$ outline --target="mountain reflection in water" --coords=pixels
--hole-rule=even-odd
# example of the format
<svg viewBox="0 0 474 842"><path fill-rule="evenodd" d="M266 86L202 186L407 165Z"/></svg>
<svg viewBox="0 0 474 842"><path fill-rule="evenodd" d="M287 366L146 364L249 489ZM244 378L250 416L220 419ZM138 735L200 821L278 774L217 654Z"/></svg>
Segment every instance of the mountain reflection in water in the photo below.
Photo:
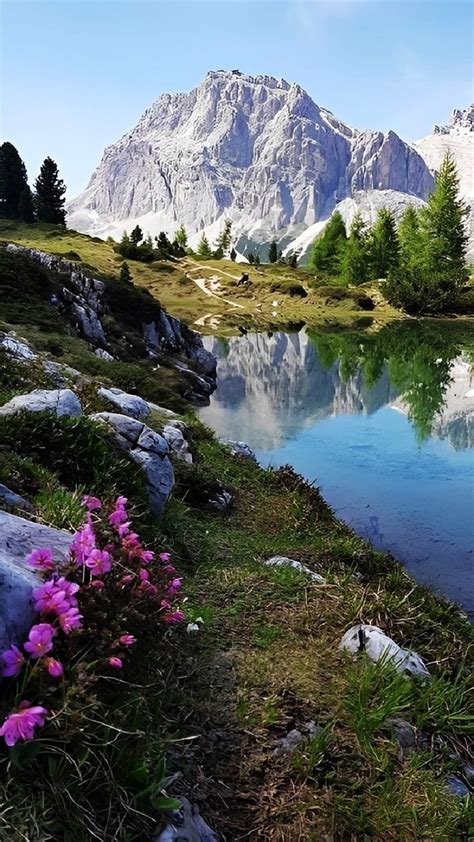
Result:
<svg viewBox="0 0 474 842"><path fill-rule="evenodd" d="M474 514L474 333L472 324L428 321L396 322L377 331L317 331L306 328L296 333L255 333L236 338L205 338L205 345L218 357L218 387L209 405L200 411L201 418L224 439L246 441L264 465L292 464L295 469L317 484L337 513L377 547L388 550L404 562L414 575L474 612L473 563L472 545Z"/></svg>

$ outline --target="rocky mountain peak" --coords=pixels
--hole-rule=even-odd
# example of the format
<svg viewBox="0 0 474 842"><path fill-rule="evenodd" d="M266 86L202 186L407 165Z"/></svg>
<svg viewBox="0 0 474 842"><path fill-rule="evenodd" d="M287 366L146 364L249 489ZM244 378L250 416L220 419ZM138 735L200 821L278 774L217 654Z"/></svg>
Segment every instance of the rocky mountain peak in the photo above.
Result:
<svg viewBox="0 0 474 842"><path fill-rule="evenodd" d="M474 104L472 104L464 109L454 109L450 119L447 125L434 125L433 134L454 134L459 133L463 134L471 132L474 132Z"/></svg>

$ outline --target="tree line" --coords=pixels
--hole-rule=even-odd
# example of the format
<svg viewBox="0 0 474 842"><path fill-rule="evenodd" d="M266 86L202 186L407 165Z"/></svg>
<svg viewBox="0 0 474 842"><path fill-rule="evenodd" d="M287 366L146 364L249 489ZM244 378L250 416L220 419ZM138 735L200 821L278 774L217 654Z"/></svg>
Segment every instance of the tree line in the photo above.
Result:
<svg viewBox="0 0 474 842"><path fill-rule="evenodd" d="M384 292L391 304L412 314L437 313L449 309L468 280L466 257L467 236L465 226L466 206L459 197L459 180L453 159L448 153L441 166L434 190L429 197L426 206L418 210L412 206L406 209L398 227L392 212L386 208L379 209L374 226L367 228L359 212L353 219L348 236L341 214L334 212L321 237L314 242L309 262L309 269L337 276L347 285L358 285L372 280L385 279Z"/></svg>
<svg viewBox="0 0 474 842"><path fill-rule="evenodd" d="M9 142L4 142L0 147L0 217L19 220L30 223L35 221L56 224L65 225L66 212L64 208L66 188L63 181L59 176L57 164L49 156L44 160L32 191L28 183L26 167L14 145Z"/></svg>

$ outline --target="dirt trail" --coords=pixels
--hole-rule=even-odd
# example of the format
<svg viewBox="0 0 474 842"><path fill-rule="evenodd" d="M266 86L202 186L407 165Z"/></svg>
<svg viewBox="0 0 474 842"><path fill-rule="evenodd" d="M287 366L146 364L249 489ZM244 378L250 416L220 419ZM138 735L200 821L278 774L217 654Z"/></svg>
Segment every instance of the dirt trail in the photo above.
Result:
<svg viewBox="0 0 474 842"><path fill-rule="evenodd" d="M215 275L211 278L196 278L187 272L187 277L195 283L207 296L215 298L229 305L234 308L244 309L244 305L223 297L212 290L209 286L218 282L218 276ZM238 280L238 278L227 273L217 269L216 271ZM195 267L198 268L205 268L210 269L214 268L205 266L203 267Z"/></svg>

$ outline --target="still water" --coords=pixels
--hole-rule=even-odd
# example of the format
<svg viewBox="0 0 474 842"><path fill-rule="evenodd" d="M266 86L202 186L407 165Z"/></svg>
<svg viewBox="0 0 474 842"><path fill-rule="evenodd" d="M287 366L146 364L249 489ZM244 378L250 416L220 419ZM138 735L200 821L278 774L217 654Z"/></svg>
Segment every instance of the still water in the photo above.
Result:
<svg viewBox="0 0 474 842"><path fill-rule="evenodd" d="M222 439L246 441L264 466L289 464L318 486L336 513L376 547L392 552L417 579L462 605L474 620L474 324L429 321L394 323L381 329L320 331L304 328L297 332L253 333L231 339L205 338L206 347L218 357L218 387L208 407L201 409L200 416Z"/></svg>

